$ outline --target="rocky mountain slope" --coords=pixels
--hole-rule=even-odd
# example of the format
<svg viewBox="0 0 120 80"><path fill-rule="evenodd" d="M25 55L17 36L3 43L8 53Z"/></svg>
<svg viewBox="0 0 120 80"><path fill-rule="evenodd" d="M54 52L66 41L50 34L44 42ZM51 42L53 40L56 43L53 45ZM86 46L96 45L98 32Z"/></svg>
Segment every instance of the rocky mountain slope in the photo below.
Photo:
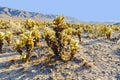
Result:
<svg viewBox="0 0 120 80"><path fill-rule="evenodd" d="M30 12L21 10L14 9L5 7L0 7L0 19L20 19L31 18L36 20L49 21L50 21L58 15L46 14L38 13L34 12ZM79 20L73 17L70 17L66 16L66 21L75 23L80 22Z"/></svg>

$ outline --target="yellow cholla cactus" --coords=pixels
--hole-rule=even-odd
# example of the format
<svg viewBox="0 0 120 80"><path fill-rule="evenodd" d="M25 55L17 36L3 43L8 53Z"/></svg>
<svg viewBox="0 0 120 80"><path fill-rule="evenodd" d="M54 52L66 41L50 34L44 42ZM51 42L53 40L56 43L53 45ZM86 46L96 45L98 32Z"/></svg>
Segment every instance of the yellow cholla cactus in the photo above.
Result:
<svg viewBox="0 0 120 80"><path fill-rule="evenodd" d="M110 27L108 27L105 33L107 37L107 39L110 39L113 31Z"/></svg>
<svg viewBox="0 0 120 80"><path fill-rule="evenodd" d="M20 28L20 32L23 33L25 32L25 29L24 28Z"/></svg>
<svg viewBox="0 0 120 80"><path fill-rule="evenodd" d="M44 36L50 36L55 35L55 32L51 29L47 27L45 27L44 30Z"/></svg>
<svg viewBox="0 0 120 80"><path fill-rule="evenodd" d="M35 21L31 19L27 19L25 22L25 26L28 28L30 28L34 27L35 23Z"/></svg>
<svg viewBox="0 0 120 80"><path fill-rule="evenodd" d="M0 41L3 41L5 37L5 33L4 32L0 32Z"/></svg>
<svg viewBox="0 0 120 80"><path fill-rule="evenodd" d="M27 36L23 35L25 34L20 34L19 38L20 38L21 43L22 41L22 45L25 45L27 40Z"/></svg>
<svg viewBox="0 0 120 80"><path fill-rule="evenodd" d="M67 28L69 29L66 29L62 32L65 33L68 35L72 35L74 30L71 28Z"/></svg>
<svg viewBox="0 0 120 80"><path fill-rule="evenodd" d="M65 51L61 51L60 54L61 59L64 61L68 61L72 59L72 54L71 56L70 52Z"/></svg>
<svg viewBox="0 0 120 80"><path fill-rule="evenodd" d="M5 34L5 39L8 43L9 44L10 44L12 36L12 33L10 31L6 31Z"/></svg>
<svg viewBox="0 0 120 80"><path fill-rule="evenodd" d="M31 37L32 32L31 31L27 31L23 33L26 37Z"/></svg>
<svg viewBox="0 0 120 80"><path fill-rule="evenodd" d="M14 41L14 45L13 45L15 49L20 49L22 47L22 43L21 42L19 39L15 39Z"/></svg>
<svg viewBox="0 0 120 80"><path fill-rule="evenodd" d="M2 32L0 32L0 53L2 53L2 49L4 42L3 44L4 38L4 33Z"/></svg>
<svg viewBox="0 0 120 80"><path fill-rule="evenodd" d="M26 53L24 51L21 55L22 60L25 61L26 57Z"/></svg>
<svg viewBox="0 0 120 80"><path fill-rule="evenodd" d="M53 20L53 24L59 26L63 25L64 21L64 18L66 17L62 16L58 16Z"/></svg>
<svg viewBox="0 0 120 80"><path fill-rule="evenodd" d="M71 54L74 55L77 53L78 47L78 40L74 40L72 39L70 43L69 48L71 50Z"/></svg>
<svg viewBox="0 0 120 80"><path fill-rule="evenodd" d="M40 33L39 30L32 30L31 32L33 33L31 35L34 37L37 42L39 42L40 37Z"/></svg>
<svg viewBox="0 0 120 80"><path fill-rule="evenodd" d="M28 37L27 42L26 44L29 45L29 49L32 50L34 47L34 39L32 37Z"/></svg>
<svg viewBox="0 0 120 80"><path fill-rule="evenodd" d="M68 35L64 33L62 33L62 43L64 46L68 43L70 43L71 39L72 36L70 35Z"/></svg>
<svg viewBox="0 0 120 80"><path fill-rule="evenodd" d="M82 28L78 28L76 31L76 34L81 34L81 32L83 32Z"/></svg>
<svg viewBox="0 0 120 80"><path fill-rule="evenodd" d="M54 43L50 45L50 46L54 44L54 45L58 45L57 38L53 35L51 36L50 37L51 44L52 42Z"/></svg>
<svg viewBox="0 0 120 80"><path fill-rule="evenodd" d="M35 26L30 30L38 30L39 27L37 25L33 25Z"/></svg>

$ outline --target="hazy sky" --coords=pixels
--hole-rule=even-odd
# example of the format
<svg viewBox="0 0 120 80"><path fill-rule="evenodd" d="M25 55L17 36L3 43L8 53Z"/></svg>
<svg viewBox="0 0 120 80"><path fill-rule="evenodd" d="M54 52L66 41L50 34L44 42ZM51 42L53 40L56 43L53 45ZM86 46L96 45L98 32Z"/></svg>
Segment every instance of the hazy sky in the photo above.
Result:
<svg viewBox="0 0 120 80"><path fill-rule="evenodd" d="M13 8L18 9L24 10L28 11L37 12L48 14L59 14L57 15L63 14L69 16L75 17L79 19L79 20L86 21L120 21L120 0L0 0L0 6L5 7Z"/></svg>

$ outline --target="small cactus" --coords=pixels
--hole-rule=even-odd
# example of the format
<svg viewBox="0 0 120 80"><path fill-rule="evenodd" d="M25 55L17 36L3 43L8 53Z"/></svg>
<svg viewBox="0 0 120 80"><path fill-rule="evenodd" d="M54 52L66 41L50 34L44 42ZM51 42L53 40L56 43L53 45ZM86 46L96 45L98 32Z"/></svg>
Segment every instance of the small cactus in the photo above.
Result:
<svg viewBox="0 0 120 80"><path fill-rule="evenodd" d="M110 27L108 28L107 29L105 33L108 40L109 39L110 39L113 31Z"/></svg>
<svg viewBox="0 0 120 80"><path fill-rule="evenodd" d="M25 22L25 27L30 30L30 29L34 27L35 23L35 21L31 19L27 19Z"/></svg>
<svg viewBox="0 0 120 80"><path fill-rule="evenodd" d="M4 42L3 44L5 34L2 32L0 32L0 53L2 53L2 49Z"/></svg>
<svg viewBox="0 0 120 80"><path fill-rule="evenodd" d="M32 37L28 37L26 43L25 47L26 46L27 53L26 57L25 62L29 61L32 54L32 50L34 49L34 39Z"/></svg>
<svg viewBox="0 0 120 80"><path fill-rule="evenodd" d="M74 56L76 53L77 55L78 46L78 42L79 41L75 40L72 39L70 43L69 48L71 50L71 54Z"/></svg>
<svg viewBox="0 0 120 80"><path fill-rule="evenodd" d="M22 41L18 40L20 39L15 39L14 41L14 45L13 45L15 50L17 50L18 54L19 52L21 56L22 55L22 51L23 53L22 48Z"/></svg>
<svg viewBox="0 0 120 80"><path fill-rule="evenodd" d="M5 33L5 40L7 41L8 45L10 45L12 37L12 33L8 31L6 32Z"/></svg>
<svg viewBox="0 0 120 80"><path fill-rule="evenodd" d="M33 29L31 32L33 33L31 34L34 38L34 46L37 46L37 42L38 44L40 40L40 34L39 30Z"/></svg>
<svg viewBox="0 0 120 80"><path fill-rule="evenodd" d="M80 34L83 32L82 28L77 28L75 31L75 33L78 37L79 38L79 42L81 42L82 35Z"/></svg>

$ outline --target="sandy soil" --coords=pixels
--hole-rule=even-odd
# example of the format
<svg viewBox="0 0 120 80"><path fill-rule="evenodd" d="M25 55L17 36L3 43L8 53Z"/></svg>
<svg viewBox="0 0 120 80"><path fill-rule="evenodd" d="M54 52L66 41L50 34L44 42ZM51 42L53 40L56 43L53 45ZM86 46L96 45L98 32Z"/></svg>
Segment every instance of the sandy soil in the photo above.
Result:
<svg viewBox="0 0 120 80"><path fill-rule="evenodd" d="M19 54L14 51L12 47L8 46L8 48L6 43L4 46L3 52L4 53L0 54L0 80L120 80L120 38L118 35L120 32L115 32L117 33L114 33L111 40L108 40L104 37L100 37L96 39L89 39L86 34L83 34L82 40L83 42L79 44L79 50L75 57L72 61L64 62L63 62L59 60L51 59L51 61L48 60L48 55L49 57L52 53L46 46L46 44L43 40L41 43L42 47L35 48L34 53L36 53L38 56L36 60L36 58L32 58L30 62L26 63L23 63L20 58ZM117 40L114 38L117 37ZM86 61L86 65L85 63Z"/></svg>

